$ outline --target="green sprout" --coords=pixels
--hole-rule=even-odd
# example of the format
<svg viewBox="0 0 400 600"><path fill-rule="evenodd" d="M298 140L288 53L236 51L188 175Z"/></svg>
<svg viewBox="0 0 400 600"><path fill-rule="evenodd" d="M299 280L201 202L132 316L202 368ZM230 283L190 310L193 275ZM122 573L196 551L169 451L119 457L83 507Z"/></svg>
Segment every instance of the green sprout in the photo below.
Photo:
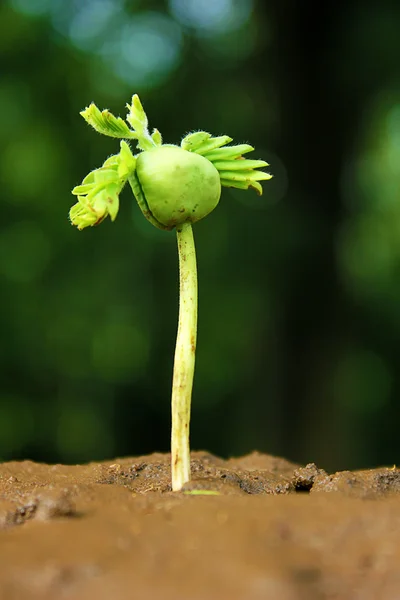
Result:
<svg viewBox="0 0 400 600"><path fill-rule="evenodd" d="M222 186L246 190L252 187L260 196L262 192L260 181L269 180L272 175L258 170L269 165L263 160L247 160L243 155L254 150L252 146L245 144L228 146L233 140L227 136L214 137L205 131L190 133L182 140L181 145L163 144L160 132L156 128L149 134L147 117L138 96L134 95L128 108L127 123L107 110L100 111L93 103L80 114L98 133L121 139L119 153L108 158L101 167L89 173L81 184L71 191L79 201L70 209L70 220L79 230L98 224L108 216L114 221L119 210L119 194L128 181L144 217L157 228L168 231L176 228L178 245L180 282L179 319L174 364L172 394L171 468L172 472L172 489L177 492L190 478L189 427L197 332L197 269L192 224L208 215L219 203ZM132 154L129 141L137 145L138 153Z"/></svg>

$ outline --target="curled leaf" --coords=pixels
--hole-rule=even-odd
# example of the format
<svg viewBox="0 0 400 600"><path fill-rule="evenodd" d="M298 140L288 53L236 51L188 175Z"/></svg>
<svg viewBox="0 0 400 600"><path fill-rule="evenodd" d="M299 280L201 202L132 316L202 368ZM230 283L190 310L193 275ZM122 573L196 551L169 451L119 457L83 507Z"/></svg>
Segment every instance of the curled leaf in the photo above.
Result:
<svg viewBox="0 0 400 600"><path fill-rule="evenodd" d="M114 179L107 180L95 181L91 184L74 188L73 193L78 195L78 202L70 209L70 219L72 224L76 226L81 230L89 226L97 225L109 215L113 222L117 215L119 207L119 198L120 186ZM80 193L83 186L85 189L85 193Z"/></svg>
<svg viewBox="0 0 400 600"><path fill-rule="evenodd" d="M73 194L78 196L78 201L70 210L70 221L81 230L89 226L97 225L109 215L113 222L118 214L119 206L119 195L127 179L135 170L136 162L126 142L121 141L121 149L119 154L109 157L105 162L102 167L91 172L85 177L81 185L77 186L72 190Z"/></svg>
<svg viewBox="0 0 400 600"><path fill-rule="evenodd" d="M111 137L122 138L134 138L136 137L135 133L131 131L123 119L119 117L115 117L112 113L107 110L100 111L94 103L91 103L89 107L88 107L80 113L87 123L93 127L97 132Z"/></svg>

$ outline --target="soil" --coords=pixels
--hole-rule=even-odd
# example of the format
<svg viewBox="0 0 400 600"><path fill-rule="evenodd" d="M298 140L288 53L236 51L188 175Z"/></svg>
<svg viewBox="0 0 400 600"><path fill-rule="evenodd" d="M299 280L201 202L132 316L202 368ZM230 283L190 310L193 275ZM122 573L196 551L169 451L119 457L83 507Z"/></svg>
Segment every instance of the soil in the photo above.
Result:
<svg viewBox="0 0 400 600"><path fill-rule="evenodd" d="M223 460L202 451L192 454L192 481L179 493L171 493L169 456L161 454L75 466L38 464L29 461L3 463L0 467L0 600L6 600L278 600L400 600L400 471L397 467L330 474L312 464L303 467L278 458L256 453L237 459Z"/></svg>

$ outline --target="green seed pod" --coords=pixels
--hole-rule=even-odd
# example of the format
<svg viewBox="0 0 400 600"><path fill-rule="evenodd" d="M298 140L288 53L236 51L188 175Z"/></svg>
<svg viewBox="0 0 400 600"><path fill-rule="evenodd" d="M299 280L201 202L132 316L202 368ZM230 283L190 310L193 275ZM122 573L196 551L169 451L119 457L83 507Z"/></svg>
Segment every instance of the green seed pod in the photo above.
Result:
<svg viewBox="0 0 400 600"><path fill-rule="evenodd" d="M137 195L142 192L140 203L144 203L144 209L149 211L154 219L164 227L170 229L187 222L193 223L205 217L217 206L221 193L221 185L219 173L210 161L200 155L172 145L164 145L142 152L137 156L136 169L136 177L140 190L135 190Z"/></svg>

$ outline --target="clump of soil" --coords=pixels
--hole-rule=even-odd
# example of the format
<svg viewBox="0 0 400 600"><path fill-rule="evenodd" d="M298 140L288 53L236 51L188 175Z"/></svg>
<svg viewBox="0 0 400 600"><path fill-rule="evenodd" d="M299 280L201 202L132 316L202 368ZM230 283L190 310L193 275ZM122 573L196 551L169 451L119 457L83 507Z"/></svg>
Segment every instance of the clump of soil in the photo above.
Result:
<svg viewBox="0 0 400 600"><path fill-rule="evenodd" d="M312 464L302 467L281 459L256 453L237 459L223 460L199 451L192 455L192 480L181 493L171 493L169 456L163 454L75 466L37 464L29 461L4 463L0 467L0 599L9 600L270 600L400 600L400 470L394 467L363 471L329 474Z"/></svg>

